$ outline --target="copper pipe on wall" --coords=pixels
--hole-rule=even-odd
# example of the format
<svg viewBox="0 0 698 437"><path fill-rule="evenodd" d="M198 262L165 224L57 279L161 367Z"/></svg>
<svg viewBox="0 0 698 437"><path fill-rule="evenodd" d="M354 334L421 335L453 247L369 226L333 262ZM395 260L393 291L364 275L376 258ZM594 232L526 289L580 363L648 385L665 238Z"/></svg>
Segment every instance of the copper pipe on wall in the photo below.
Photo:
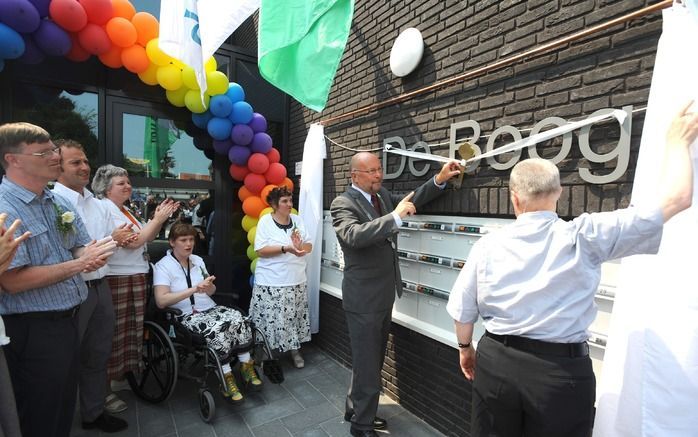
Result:
<svg viewBox="0 0 698 437"><path fill-rule="evenodd" d="M399 103L428 92L435 91L513 64L523 59L545 53L568 43L607 29L613 26L627 22L634 19L639 18L670 6L674 3L674 0L664 0L655 4L606 22L578 32L566 37L553 41L519 54L508 57L496 62L422 88L362 107L355 110L319 121L322 125L327 126L338 121L364 113L368 113L384 107Z"/></svg>

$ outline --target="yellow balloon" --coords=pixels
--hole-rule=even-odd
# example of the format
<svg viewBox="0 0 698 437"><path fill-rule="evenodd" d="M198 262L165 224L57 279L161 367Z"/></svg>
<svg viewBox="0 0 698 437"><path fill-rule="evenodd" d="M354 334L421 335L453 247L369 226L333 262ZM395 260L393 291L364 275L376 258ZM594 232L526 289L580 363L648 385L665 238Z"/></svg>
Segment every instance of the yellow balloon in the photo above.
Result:
<svg viewBox="0 0 698 437"><path fill-rule="evenodd" d="M213 56L211 56L205 63L204 68L206 72L210 72L218 70L217 69L217 62Z"/></svg>
<svg viewBox="0 0 698 437"><path fill-rule="evenodd" d="M182 70L186 65L185 63L175 58L171 58L170 63L179 69Z"/></svg>
<svg viewBox="0 0 698 437"><path fill-rule="evenodd" d="M207 85L206 94L211 95L211 96L225 93L228 89L229 83L227 76L223 73L218 71L214 71L212 72L207 72L206 77Z"/></svg>
<svg viewBox="0 0 698 437"><path fill-rule="evenodd" d="M248 241L250 244L254 244L256 233L256 226L254 226L248 231L247 236Z"/></svg>
<svg viewBox="0 0 698 437"><path fill-rule="evenodd" d="M292 208L291 211L292 214L298 215L298 211L294 208Z"/></svg>
<svg viewBox="0 0 698 437"><path fill-rule="evenodd" d="M174 106L179 107L184 107L185 103L184 99L186 94L189 90L186 86L182 86L182 87L176 90L166 90L166 96L167 100Z"/></svg>
<svg viewBox="0 0 698 437"><path fill-rule="evenodd" d="M254 247L253 245L249 245L247 249L247 257L251 260L257 259L258 255L254 249Z"/></svg>
<svg viewBox="0 0 698 437"><path fill-rule="evenodd" d="M273 208L269 207L268 207L264 209L260 212L260 218L265 215L270 213L273 212Z"/></svg>
<svg viewBox="0 0 698 437"><path fill-rule="evenodd" d="M209 105L210 96L204 94L204 101L202 104L200 92L199 90L190 90L185 94L185 104L188 109L193 113L201 113L205 112Z"/></svg>
<svg viewBox="0 0 698 437"><path fill-rule="evenodd" d="M158 85L157 76L157 71L159 67L157 64L151 63L148 68L144 72L138 73L138 77L142 80L141 81L148 85Z"/></svg>
<svg viewBox="0 0 698 437"><path fill-rule="evenodd" d="M173 58L163 52L159 47L158 43L159 39L158 38L154 38L147 43L146 48L146 53L147 57L151 60L151 62L159 66L165 66L169 65Z"/></svg>
<svg viewBox="0 0 698 437"><path fill-rule="evenodd" d="M258 218L250 217L252 216L245 215L242 220L242 227L246 232L257 225L258 221Z"/></svg>
<svg viewBox="0 0 698 437"><path fill-rule="evenodd" d="M168 65L159 67L156 74L157 80L161 87L167 90L172 90L172 91L180 89L183 85L181 71L172 65Z"/></svg>
<svg viewBox="0 0 698 437"><path fill-rule="evenodd" d="M182 71L182 76L184 84L190 89L199 91L200 87L196 78L195 71L191 66L185 65Z"/></svg>
<svg viewBox="0 0 698 437"><path fill-rule="evenodd" d="M252 260L250 267L251 272L254 273L256 269L257 263L257 262L259 258L254 258L256 259Z"/></svg>

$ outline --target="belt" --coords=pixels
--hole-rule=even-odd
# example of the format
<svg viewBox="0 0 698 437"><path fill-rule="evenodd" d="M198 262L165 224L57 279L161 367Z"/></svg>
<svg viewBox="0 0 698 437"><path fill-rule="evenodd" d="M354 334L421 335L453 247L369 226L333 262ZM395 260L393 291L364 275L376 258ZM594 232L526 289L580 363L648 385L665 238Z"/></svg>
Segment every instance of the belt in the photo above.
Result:
<svg viewBox="0 0 698 437"><path fill-rule="evenodd" d="M514 349L544 355L548 355L573 358L580 357L585 357L589 355L589 348L587 342L573 343L555 343L542 341L519 336L507 335L498 335L486 331L485 336Z"/></svg>
<svg viewBox="0 0 698 437"><path fill-rule="evenodd" d="M69 309L54 311L50 311L28 312L22 313L8 314L1 316L4 318L22 318L42 319L55 320L67 318L72 318L77 315L79 311L80 305L76 305L75 307Z"/></svg>
<svg viewBox="0 0 698 437"><path fill-rule="evenodd" d="M97 278L99 279L86 280L85 283L88 288L91 288L96 287L100 285L104 279L102 278Z"/></svg>

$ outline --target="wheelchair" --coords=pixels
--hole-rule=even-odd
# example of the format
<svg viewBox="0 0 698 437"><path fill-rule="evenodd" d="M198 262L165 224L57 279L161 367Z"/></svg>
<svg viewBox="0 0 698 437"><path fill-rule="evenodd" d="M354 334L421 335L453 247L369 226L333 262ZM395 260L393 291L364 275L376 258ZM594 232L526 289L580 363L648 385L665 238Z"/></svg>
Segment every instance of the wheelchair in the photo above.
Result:
<svg viewBox="0 0 698 437"><path fill-rule="evenodd" d="M266 338L245 313L236 307L245 317L245 322L251 327L252 337L250 343L233 348L227 357L220 357L216 351L208 346L203 336L186 328L176 317L182 314L180 310L172 308L161 309L156 307L152 287L147 292L143 339L142 362L138 372L127 373L127 379L134 393L140 398L151 403L159 403L167 400L173 393L179 378L195 381L200 385L198 390L199 412L203 421L207 423L214 419L216 408L215 399L208 383L210 374L214 374L221 388L226 386L222 364L231 361L231 367L236 363L229 358L237 359L237 353L249 351L255 360L255 364L262 364L264 373L272 383L280 383L283 379L283 375L278 375L280 368L278 361L274 359ZM256 359L266 355L266 360Z"/></svg>

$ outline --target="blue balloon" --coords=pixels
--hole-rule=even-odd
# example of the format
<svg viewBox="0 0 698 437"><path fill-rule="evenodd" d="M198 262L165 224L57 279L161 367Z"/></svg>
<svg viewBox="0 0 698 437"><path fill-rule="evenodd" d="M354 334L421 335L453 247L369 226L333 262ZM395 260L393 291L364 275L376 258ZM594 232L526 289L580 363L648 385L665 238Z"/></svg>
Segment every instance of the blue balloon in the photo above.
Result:
<svg viewBox="0 0 698 437"><path fill-rule="evenodd" d="M72 42L69 34L53 22L48 20L42 20L41 24L33 35L34 41L41 50L45 53L52 56L64 56L69 52L72 46Z"/></svg>
<svg viewBox="0 0 698 437"><path fill-rule="evenodd" d="M207 129L208 122L214 117L208 110L202 113L192 113L192 121L194 125L201 129Z"/></svg>
<svg viewBox="0 0 698 437"><path fill-rule="evenodd" d="M40 21L39 13L32 3L26 0L2 0L0 3L0 20L19 33L32 33L39 27Z"/></svg>
<svg viewBox="0 0 698 437"><path fill-rule="evenodd" d="M233 103L225 94L215 95L216 96L211 97L209 105L209 109L211 113L217 117L229 117L233 107Z"/></svg>
<svg viewBox="0 0 698 437"><path fill-rule="evenodd" d="M232 81L229 85L228 91L224 94L230 99L233 104L240 101L244 101L245 97L245 93L242 87L238 84Z"/></svg>
<svg viewBox="0 0 698 437"><path fill-rule="evenodd" d="M233 123L228 118L214 117L208 122L207 131L213 139L221 141L229 138L233 125Z"/></svg>
<svg viewBox="0 0 698 437"><path fill-rule="evenodd" d="M250 104L244 101L240 101L233 104L233 108L229 118L236 124L245 124L249 123L252 119L253 115L253 110Z"/></svg>
<svg viewBox="0 0 698 437"><path fill-rule="evenodd" d="M7 25L0 23L0 59L15 59L21 56L25 50L25 45L21 35Z"/></svg>
<svg viewBox="0 0 698 437"><path fill-rule="evenodd" d="M28 0L31 2L38 12L41 18L46 18L49 14L49 5L51 0Z"/></svg>

